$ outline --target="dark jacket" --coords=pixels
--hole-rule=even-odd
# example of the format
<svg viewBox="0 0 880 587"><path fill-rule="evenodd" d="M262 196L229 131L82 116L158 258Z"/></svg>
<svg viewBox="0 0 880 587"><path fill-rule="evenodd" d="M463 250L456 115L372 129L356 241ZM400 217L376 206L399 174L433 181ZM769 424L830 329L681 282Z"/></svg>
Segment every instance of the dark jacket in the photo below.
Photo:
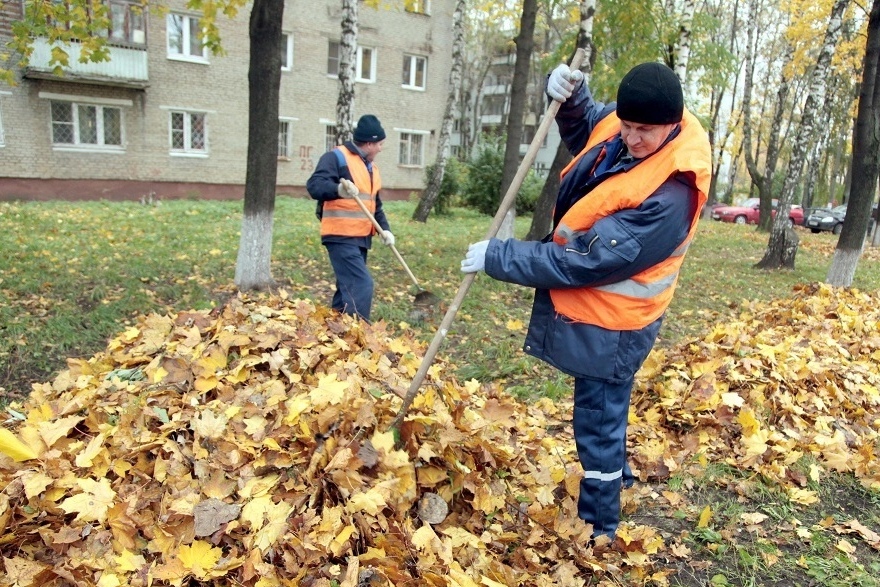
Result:
<svg viewBox="0 0 880 587"><path fill-rule="evenodd" d="M337 190L341 178L352 180L352 176L346 166L340 164L340 159L333 150L323 154L319 159L315 170L307 181L306 187L308 192L313 199L317 200L316 215L321 218L323 202L327 200L334 200L339 198ZM372 236L358 237L350 237L329 235L322 237L322 243L335 242L354 242L363 248L371 248ZM390 225L384 212L380 195L377 194L374 216L381 227L385 230L390 230ZM344 147L354 154L359 154L356 147L351 141L344 143Z"/></svg>
<svg viewBox="0 0 880 587"><path fill-rule="evenodd" d="M613 283L640 273L669 257L687 236L698 204L692 188L683 177L672 177L636 208L622 210L597 221L591 229L564 248L546 239L542 242L492 239L487 249L485 271L493 278L536 288L530 324L524 347L525 352L547 362L569 375L624 382L634 375L652 348L662 322L662 317L641 330L611 330L570 320L555 312L548 290ZM572 205L605 179L639 164L638 160L616 158L624 146L619 135L606 144L606 157L596 166L600 146L586 154L561 182L554 218L554 225ZM556 118L564 142L573 155L580 153L597 122L615 109L595 101L584 83L580 88L562 105ZM577 249L581 254L565 253Z"/></svg>

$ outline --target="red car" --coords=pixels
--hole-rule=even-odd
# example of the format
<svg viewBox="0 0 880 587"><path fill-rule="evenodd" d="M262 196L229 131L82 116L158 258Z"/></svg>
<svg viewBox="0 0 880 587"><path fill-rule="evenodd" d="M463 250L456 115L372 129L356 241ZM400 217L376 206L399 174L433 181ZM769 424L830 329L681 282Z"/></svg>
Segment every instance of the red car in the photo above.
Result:
<svg viewBox="0 0 880 587"><path fill-rule="evenodd" d="M726 222L730 222L738 224L757 224L759 219L759 198L749 198L740 206L723 206L715 208L712 213L713 219ZM800 205L792 205L789 211L790 226L799 225L803 225L804 221L804 211ZM772 202L772 213L775 218L778 202L775 198Z"/></svg>

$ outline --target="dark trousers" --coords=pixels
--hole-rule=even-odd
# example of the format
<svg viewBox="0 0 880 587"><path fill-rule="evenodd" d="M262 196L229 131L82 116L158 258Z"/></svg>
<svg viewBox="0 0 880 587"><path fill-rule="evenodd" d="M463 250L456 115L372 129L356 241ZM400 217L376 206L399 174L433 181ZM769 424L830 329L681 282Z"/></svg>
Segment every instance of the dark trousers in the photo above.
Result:
<svg viewBox="0 0 880 587"><path fill-rule="evenodd" d="M325 244L336 279L336 290L333 296L331 308L348 314L357 315L369 322L374 288L373 279L367 267L367 256L368 250L355 244L334 242Z"/></svg>
<svg viewBox="0 0 880 587"><path fill-rule="evenodd" d="M593 525L593 536L604 534L613 539L619 524L621 488L633 485L633 476L626 461L626 433L633 377L623 381L610 381L575 377L573 423L576 446L584 474L580 484L578 512L580 518Z"/></svg>

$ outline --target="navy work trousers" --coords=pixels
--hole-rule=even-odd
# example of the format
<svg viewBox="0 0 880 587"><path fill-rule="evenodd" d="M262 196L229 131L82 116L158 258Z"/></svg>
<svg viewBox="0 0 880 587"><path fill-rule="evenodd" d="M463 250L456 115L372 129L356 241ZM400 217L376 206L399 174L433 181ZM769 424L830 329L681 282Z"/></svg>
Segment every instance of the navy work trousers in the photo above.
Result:
<svg viewBox="0 0 880 587"><path fill-rule="evenodd" d="M580 486L578 513L580 518L593 525L593 537L604 534L614 539L620 518L620 500L622 486L632 486L633 477L626 460L626 435L631 391L634 379L611 381L586 378L575 378L573 426L577 450L584 473Z"/></svg>
<svg viewBox="0 0 880 587"><path fill-rule="evenodd" d="M373 279L367 267L367 249L356 244L340 242L325 243L336 280L336 290L333 296L331 308L348 314L357 315L369 322L374 288Z"/></svg>

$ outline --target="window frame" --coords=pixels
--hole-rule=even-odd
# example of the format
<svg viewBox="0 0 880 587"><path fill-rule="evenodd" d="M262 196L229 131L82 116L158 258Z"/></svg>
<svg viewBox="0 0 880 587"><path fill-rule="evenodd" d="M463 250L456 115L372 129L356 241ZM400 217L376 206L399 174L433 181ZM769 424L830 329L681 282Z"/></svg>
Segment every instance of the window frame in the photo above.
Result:
<svg viewBox="0 0 880 587"><path fill-rule="evenodd" d="M363 83L376 83L378 67L377 63L378 59L378 53L377 48L370 46L364 46L358 45L356 49L354 82ZM328 77L334 78L338 78L341 59L340 53L341 43L335 40L328 40L328 50L327 73ZM370 70L367 77L362 76L362 71L364 67L364 52L369 51L370 58L369 62ZM336 56L331 55L331 51L335 46ZM335 72L331 70L331 63L335 68Z"/></svg>
<svg viewBox="0 0 880 587"><path fill-rule="evenodd" d="M195 27L198 28L198 22L200 17L194 15L177 12L169 12L166 17L166 53L169 60L183 61L187 62L205 64L209 63L207 46L202 38L200 39L201 49L201 55L190 53L192 42L191 38L193 25L191 23L195 20ZM169 23L175 18L180 18L182 21L180 29L181 31L181 37L180 41L181 49L181 53L172 52L171 36L170 32L172 28Z"/></svg>
<svg viewBox="0 0 880 587"><path fill-rule="evenodd" d="M282 45L281 49L282 59L281 72L287 72L292 71L293 67L294 47L293 32L282 32ZM283 42L286 37L286 43Z"/></svg>
<svg viewBox="0 0 880 587"><path fill-rule="evenodd" d="M279 160L286 161L292 160L293 140L293 127L292 123L297 120L296 118L286 117L279 117L279 132L278 143L279 143L277 156ZM282 153L282 143L284 146L286 153Z"/></svg>
<svg viewBox="0 0 880 587"><path fill-rule="evenodd" d="M378 52L375 47L371 47L358 45L357 50L355 70L355 81L363 83L376 83L377 70ZM369 51L370 55L370 66L369 77L363 77L362 72L363 68L364 56L364 51Z"/></svg>
<svg viewBox="0 0 880 587"><path fill-rule="evenodd" d="M399 133L398 148L398 165L402 167L413 168L425 168L425 154L426 142L425 137L430 135L430 131L425 131L409 129L395 129ZM418 148L418 162L413 163L413 142L412 137L416 136L420 137ZM403 162L404 146L406 146L407 161Z"/></svg>
<svg viewBox="0 0 880 587"><path fill-rule="evenodd" d="M208 112L202 110L178 108L168 108L168 122L169 154L173 156L192 157L207 157L209 154L209 145ZM195 148L192 146L193 136L193 118L196 116L201 116L203 121L203 148ZM181 129L183 133L183 148L174 146L174 114L182 114L184 117L184 127Z"/></svg>
<svg viewBox="0 0 880 587"><path fill-rule="evenodd" d="M324 125L325 129L324 136L324 140L325 152L329 152L337 146L336 141L336 123L328 121L322 121Z"/></svg>
<svg viewBox="0 0 880 587"><path fill-rule="evenodd" d="M407 89L421 91L426 91L427 79L427 56L405 53L403 56L404 61L403 66L404 75L407 71L407 63L409 63L409 80L402 83L402 88ZM420 61L423 65L422 70L422 85L416 84L414 78L418 78L418 64Z"/></svg>
<svg viewBox="0 0 880 587"><path fill-rule="evenodd" d="M3 108L4 96L10 96L13 94L11 92L0 90L0 148L5 147L6 145L5 135L5 131L3 123Z"/></svg>
<svg viewBox="0 0 880 587"><path fill-rule="evenodd" d="M411 2L405 6L405 11L414 14L431 15L431 4L430 0L411 0Z"/></svg>
<svg viewBox="0 0 880 587"><path fill-rule="evenodd" d="M53 149L68 149L82 151L121 152L125 150L126 139L122 106L113 104L103 104L84 101L52 98L49 103L50 138ZM83 141L82 132L81 109L90 109L94 111L95 132L96 142ZM115 111L118 118L118 143L107 142L107 129L105 125L105 111ZM61 124L70 126L72 142L58 142L55 137L56 129ZM69 106L71 121L60 121L55 118L55 104Z"/></svg>

